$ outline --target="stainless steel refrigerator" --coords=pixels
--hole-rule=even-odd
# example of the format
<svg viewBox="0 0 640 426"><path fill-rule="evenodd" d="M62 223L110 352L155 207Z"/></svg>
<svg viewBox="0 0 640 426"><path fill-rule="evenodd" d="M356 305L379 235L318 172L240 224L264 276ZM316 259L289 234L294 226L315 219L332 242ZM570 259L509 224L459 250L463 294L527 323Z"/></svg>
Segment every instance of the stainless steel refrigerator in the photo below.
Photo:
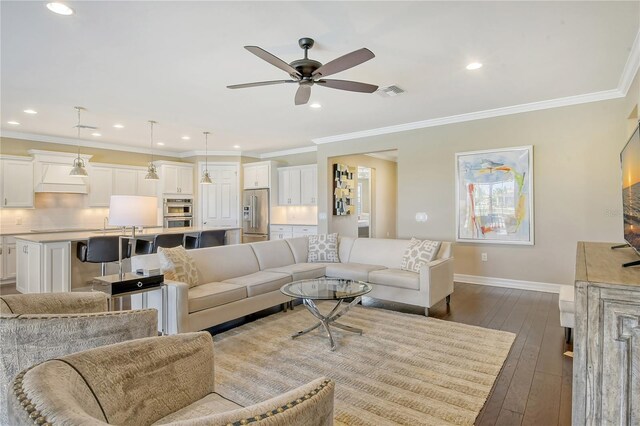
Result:
<svg viewBox="0 0 640 426"><path fill-rule="evenodd" d="M242 242L245 243L260 241L265 241L269 239L270 206L269 205L269 189L257 189L255 190L245 190L243 193L243 211L242 215L243 223L243 233Z"/></svg>

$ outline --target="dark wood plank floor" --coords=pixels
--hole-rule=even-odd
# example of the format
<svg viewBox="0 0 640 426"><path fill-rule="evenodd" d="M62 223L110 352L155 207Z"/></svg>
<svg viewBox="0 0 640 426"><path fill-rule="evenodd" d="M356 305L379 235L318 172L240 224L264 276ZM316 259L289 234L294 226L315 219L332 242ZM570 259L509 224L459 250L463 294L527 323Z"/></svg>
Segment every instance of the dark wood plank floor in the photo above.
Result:
<svg viewBox="0 0 640 426"><path fill-rule="evenodd" d="M563 355L566 350L573 350L564 341L564 332L559 323L558 294L554 294L460 283L456 283L450 307L442 302L431 309L431 317L512 332L516 334L516 338L492 393L478 419L477 424L481 426L494 425L518 426L523 425L550 426L554 425L571 426L572 359ZM401 304L365 298L363 305L422 315L424 309ZM214 328L209 331L215 334L278 311L280 308L273 308ZM14 293L16 289L9 286L1 286L0 294Z"/></svg>
<svg viewBox="0 0 640 426"><path fill-rule="evenodd" d="M517 335L501 373L498 378L493 391L477 421L479 426L498 425L534 425L538 426L571 425L572 358L562 355L573 348L564 342L564 329L560 326L557 294L457 283L449 309L443 301L431 309L430 315L435 318L512 332ZM406 305L367 299L364 304L403 312L421 314L422 309Z"/></svg>

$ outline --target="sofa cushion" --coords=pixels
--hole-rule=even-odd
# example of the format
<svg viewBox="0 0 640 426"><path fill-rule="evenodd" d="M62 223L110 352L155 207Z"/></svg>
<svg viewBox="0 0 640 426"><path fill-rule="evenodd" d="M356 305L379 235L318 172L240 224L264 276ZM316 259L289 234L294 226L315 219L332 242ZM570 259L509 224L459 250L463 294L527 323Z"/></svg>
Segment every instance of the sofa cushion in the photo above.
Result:
<svg viewBox="0 0 640 426"><path fill-rule="evenodd" d="M212 282L200 285L189 289L188 294L188 305L189 313L191 313L219 306L242 299L247 298L247 289L243 286L227 283Z"/></svg>
<svg viewBox="0 0 640 426"><path fill-rule="evenodd" d="M279 290L283 285L292 281L291 275L283 273L273 272L262 271L251 274L226 280L224 282L238 285L246 287L248 297L251 297Z"/></svg>
<svg viewBox="0 0 640 426"><path fill-rule="evenodd" d="M349 257L348 262L353 263L380 265L384 266L388 268L401 269L402 259L406 248L409 244L410 240L385 239L369 238L359 238L354 241Z"/></svg>
<svg viewBox="0 0 640 426"><path fill-rule="evenodd" d="M157 253L160 260L161 270L165 277L165 279L182 282L188 284L190 288L199 285L199 279L195 262L183 246L178 246L170 248L158 247Z"/></svg>
<svg viewBox="0 0 640 426"><path fill-rule="evenodd" d="M338 255L338 236L337 232L332 234L328 234L312 235L308 237L309 244L308 257L308 263L329 262L340 262Z"/></svg>
<svg viewBox="0 0 640 426"><path fill-rule="evenodd" d="M339 263L337 264L327 264L326 269L326 276L328 277L346 279L365 281L368 281L369 272L377 270L384 269L386 267L379 265L373 265L353 263Z"/></svg>
<svg viewBox="0 0 640 426"><path fill-rule="evenodd" d="M170 424L174 422L193 420L198 418L234 410L243 407L228 399L223 397L216 393L211 393L203 398L157 421L152 425L163 425Z"/></svg>
<svg viewBox="0 0 640 426"><path fill-rule="evenodd" d="M308 236L303 236L294 238L286 239L285 240L290 247L294 257L296 263L307 263L308 259Z"/></svg>
<svg viewBox="0 0 640 426"><path fill-rule="evenodd" d="M282 240L275 240L271 241L267 241L254 243L250 244L253 249L261 270L263 270L294 264L295 260L292 251L286 241Z"/></svg>
<svg viewBox="0 0 640 426"><path fill-rule="evenodd" d="M559 307L560 311L573 314L575 313L575 286L561 286L559 296Z"/></svg>
<svg viewBox="0 0 640 426"><path fill-rule="evenodd" d="M356 238L349 237L339 236L339 243L338 250L339 258L342 263L348 263L350 260L350 254L353 247L354 241L355 243Z"/></svg>
<svg viewBox="0 0 640 426"><path fill-rule="evenodd" d="M221 246L189 250L189 254L195 260L199 275L199 280L204 283L217 282L221 282L231 278L247 275L259 271L259 264L253 249L250 244L239 244L235 245Z"/></svg>
<svg viewBox="0 0 640 426"><path fill-rule="evenodd" d="M370 271L368 278L368 282L392 287L407 289L419 290L420 286L419 277L419 273L397 269L383 269L383 270Z"/></svg>
<svg viewBox="0 0 640 426"><path fill-rule="evenodd" d="M283 273L291 275L293 281L318 278L325 276L326 264L318 263L299 263L291 265L270 269L267 271Z"/></svg>
<svg viewBox="0 0 640 426"><path fill-rule="evenodd" d="M412 238L409 244L406 248L402 260L401 269L407 271L419 273L421 266L429 263L434 260L440 248L441 244L439 241L423 240Z"/></svg>

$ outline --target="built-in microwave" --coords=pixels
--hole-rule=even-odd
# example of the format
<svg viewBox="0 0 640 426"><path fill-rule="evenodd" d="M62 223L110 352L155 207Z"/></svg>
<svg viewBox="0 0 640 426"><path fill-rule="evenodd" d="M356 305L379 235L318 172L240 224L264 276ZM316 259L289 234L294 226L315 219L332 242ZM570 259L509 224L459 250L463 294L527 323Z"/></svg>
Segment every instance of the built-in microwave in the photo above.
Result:
<svg viewBox="0 0 640 426"><path fill-rule="evenodd" d="M193 217L164 217L164 228L172 228L193 227Z"/></svg>
<svg viewBox="0 0 640 426"><path fill-rule="evenodd" d="M164 213L163 215L165 218L170 217L182 217L193 216L193 199L181 199L165 198L164 201Z"/></svg>

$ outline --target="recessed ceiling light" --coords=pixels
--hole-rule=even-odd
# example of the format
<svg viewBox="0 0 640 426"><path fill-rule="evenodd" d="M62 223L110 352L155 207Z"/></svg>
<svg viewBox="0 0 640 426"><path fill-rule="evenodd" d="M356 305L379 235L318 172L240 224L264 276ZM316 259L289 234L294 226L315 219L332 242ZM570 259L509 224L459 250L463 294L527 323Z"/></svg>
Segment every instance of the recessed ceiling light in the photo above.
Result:
<svg viewBox="0 0 640 426"><path fill-rule="evenodd" d="M320 104L316 102L317 103L312 103L308 106L310 106L310 108L318 109L322 107L321 104Z"/></svg>
<svg viewBox="0 0 640 426"><path fill-rule="evenodd" d="M36 111L32 109L26 109L22 112L29 114L37 114L37 111Z"/></svg>
<svg viewBox="0 0 640 426"><path fill-rule="evenodd" d="M240 145L234 145L233 148L236 149L240 149Z"/></svg>
<svg viewBox="0 0 640 426"><path fill-rule="evenodd" d="M184 140L190 140L190 137L188 136L182 136L181 139Z"/></svg>
<svg viewBox="0 0 640 426"><path fill-rule="evenodd" d="M466 67L467 70L476 70L482 67L483 66L482 63L476 62L471 62L473 63L469 63Z"/></svg>
<svg viewBox="0 0 640 426"><path fill-rule="evenodd" d="M98 137L103 136L99 133L97 132L93 132L95 133L92 133L92 136Z"/></svg>
<svg viewBox="0 0 640 426"><path fill-rule="evenodd" d="M68 6L62 3L58 2L51 2L46 5L49 10L57 14L64 15L68 16L74 14L74 10Z"/></svg>
<svg viewBox="0 0 640 426"><path fill-rule="evenodd" d="M14 125L20 125L20 123L16 121L8 121L7 124Z"/></svg>
<svg viewBox="0 0 640 426"><path fill-rule="evenodd" d="M163 146L166 145L162 142L157 142L157 145L159 146Z"/></svg>
<svg viewBox="0 0 640 426"><path fill-rule="evenodd" d="M114 124L113 127L116 128L120 129L124 128L124 125L120 124Z"/></svg>

